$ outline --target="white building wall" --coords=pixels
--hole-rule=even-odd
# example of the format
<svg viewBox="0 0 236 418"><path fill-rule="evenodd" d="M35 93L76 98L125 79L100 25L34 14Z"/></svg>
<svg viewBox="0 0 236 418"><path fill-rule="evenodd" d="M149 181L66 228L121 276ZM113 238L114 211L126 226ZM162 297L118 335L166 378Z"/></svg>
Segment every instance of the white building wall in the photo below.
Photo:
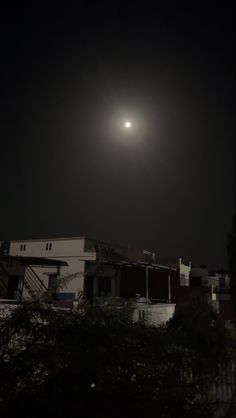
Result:
<svg viewBox="0 0 236 418"><path fill-rule="evenodd" d="M64 266L60 268L60 277L62 278L77 273L79 275L70 280L64 288L60 290L61 294L67 295L71 293L77 296L78 292L83 291L84 284L85 262L87 260L96 260L96 252L84 252L85 244L85 237L79 237L77 238L46 239L38 240L33 240L11 241L10 246L9 254L13 256L42 257L43 258L56 259L67 262L68 266ZM48 288L48 278L49 274L57 273L57 267L44 266L46 267L34 267L34 270L39 277Z"/></svg>
<svg viewBox="0 0 236 418"><path fill-rule="evenodd" d="M179 266L180 282L180 286L189 286L189 278L191 270L191 263L190 261L188 265L186 265L182 263L182 259L180 257L179 262Z"/></svg>
<svg viewBox="0 0 236 418"><path fill-rule="evenodd" d="M135 321L137 321L141 319L145 319L149 325L153 325L158 326L165 324L172 318L175 310L175 304L163 304L165 303L157 304L137 303L136 308L134 311L134 315L133 317Z"/></svg>
<svg viewBox="0 0 236 418"><path fill-rule="evenodd" d="M58 258L71 257L75 256L82 255L84 251L84 247L85 237L78 238L73 238L63 239L65 238L57 239L48 239L13 241L10 242L10 247L9 254L15 256L41 257L50 258Z"/></svg>

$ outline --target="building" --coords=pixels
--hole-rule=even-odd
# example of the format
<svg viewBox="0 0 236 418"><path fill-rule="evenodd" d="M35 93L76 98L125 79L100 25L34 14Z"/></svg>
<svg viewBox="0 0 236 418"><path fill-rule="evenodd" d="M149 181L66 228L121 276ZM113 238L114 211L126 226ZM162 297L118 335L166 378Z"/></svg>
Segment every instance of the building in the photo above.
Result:
<svg viewBox="0 0 236 418"><path fill-rule="evenodd" d="M16 299L25 299L44 292L53 287L56 280L64 283L63 287L57 290L56 300L65 306L71 306L81 291L91 300L96 297L109 296L130 298L127 292L130 285L129 278L123 274L126 267L132 267L132 273L139 279L139 273L146 271L145 278L149 270L155 267L147 262L155 260L155 254L150 252L129 247L116 246L85 237L24 240L14 240L7 243L3 241L1 247L2 259L6 260L1 267L5 270L6 281L12 285L5 293L5 298ZM171 305L166 295L166 300L162 300L162 306L149 307L145 304L137 304L136 315L139 319L145 317L149 322L158 324L170 318L173 314L175 305ZM142 279L138 288L134 285L134 298L142 286ZM14 270L14 280L9 269L9 262ZM4 282L3 271L0 282ZM128 257L133 260L139 260L135 262L129 261ZM152 276L149 283L152 284ZM168 306L163 302L169 302ZM20 273L18 270L21 265Z"/></svg>
<svg viewBox="0 0 236 418"><path fill-rule="evenodd" d="M2 242L2 253L13 256L46 258L53 260L61 260L66 262L66 266L63 267L60 272L60 277L64 282L67 280L66 286L58 291L58 300L73 300L77 298L78 294L84 290L84 282L86 274L87 263L91 261L98 263L104 259L110 259L115 260L119 259L126 260L126 259L144 261L151 261L155 260L155 254L146 250L142 250L128 246L114 245L86 237L83 236L79 237L70 237L43 239L21 240L12 240L9 242ZM48 289L55 279L55 272L40 266L34 266L34 271Z"/></svg>
<svg viewBox="0 0 236 418"><path fill-rule="evenodd" d="M66 266L66 262L59 260L52 260L44 258L34 257L11 256L4 254L0 254L0 300L18 300L29 299L40 296L48 290L44 283L37 274L35 270L40 268L49 271L55 275L60 276L60 269Z"/></svg>
<svg viewBox="0 0 236 418"><path fill-rule="evenodd" d="M5 254L16 257L35 257L43 259L58 260L66 262L60 270L60 280L64 282L64 287L60 288L57 296L59 300L70 301L75 300L80 292L84 291L84 281L86 274L86 263L92 261L98 261L110 256L118 258L127 258L123 255L126 251L123 248L86 237L70 237L66 238L39 239L25 240L14 240L7 242L2 242L2 254ZM57 271L50 266L35 265L32 269L46 288L50 288L59 277Z"/></svg>
<svg viewBox="0 0 236 418"><path fill-rule="evenodd" d="M193 267L191 268L190 277L190 285L194 287L200 287L204 285L205 282L206 284L208 277L208 270L206 266L201 266L199 267Z"/></svg>
<svg viewBox="0 0 236 418"><path fill-rule="evenodd" d="M212 293L214 301L213 305L220 314L225 323L226 327L230 327L235 321L232 307L230 289L230 279L228 274L223 270L213 271L209 272L208 268L205 266L201 266L199 267L195 267L191 269L190 278L190 286L197 288L201 288L207 289Z"/></svg>
<svg viewBox="0 0 236 418"><path fill-rule="evenodd" d="M54 301L61 306L72 306L81 293L89 300L99 297L120 297L124 299L132 299L137 301L136 315L140 319L145 316L152 323L159 323L170 318L173 314L176 304L186 301L196 289L201 293L207 294L212 303L218 304L214 299L213 286L202 286L208 275L207 269L191 269L191 263L184 264L180 258L176 265L165 265L157 263L155 254L146 250L142 250L128 246L114 245L86 237L76 237L24 240L14 240L7 242L1 242L0 287L0 297L11 299L26 299L53 289ZM217 278L218 282L223 278ZM225 305L225 300L221 302Z"/></svg>
<svg viewBox="0 0 236 418"><path fill-rule="evenodd" d="M180 285L183 286L189 286L190 282L191 264L191 260L187 265L183 263L182 264L182 260L183 259L179 258L178 266L180 278Z"/></svg>
<svg viewBox="0 0 236 418"><path fill-rule="evenodd" d="M2 254L18 257L34 257L45 259L65 261L66 265L62 266L60 270L60 279L64 283L64 287L60 288L58 292L58 300L71 301L76 299L80 292L84 292L89 299L102 296L120 296L126 298L133 297L137 294L146 295L146 288L145 281L148 274L150 296L154 299L170 302L174 298L176 299L182 288L197 285L202 285L202 271L191 269L191 263L184 264L180 258L176 266L165 266L156 263L156 257L155 253L134 248L130 246L126 247L119 245L114 245L86 237L76 237L24 240L13 240L7 243L2 241L1 249ZM55 279L59 277L54 267L36 265L31 268L47 289L53 286Z"/></svg>

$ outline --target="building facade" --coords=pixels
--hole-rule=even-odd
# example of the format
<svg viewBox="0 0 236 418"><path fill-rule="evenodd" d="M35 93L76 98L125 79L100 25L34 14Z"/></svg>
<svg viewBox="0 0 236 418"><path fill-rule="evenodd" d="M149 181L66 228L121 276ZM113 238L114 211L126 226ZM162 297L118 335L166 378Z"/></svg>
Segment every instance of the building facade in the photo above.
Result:
<svg viewBox="0 0 236 418"><path fill-rule="evenodd" d="M86 260L96 260L96 251L92 245L90 250L86 251L86 245L88 244L85 237L73 237L71 238L59 238L45 239L23 240L16 240L10 241L9 250L9 255L14 256L47 258L48 259L65 261L67 265L62 267L60 273L60 279L65 282L64 287L59 289L58 296L60 300L72 300L76 298L79 292L83 291L85 270L85 264ZM44 284L48 289L55 278L56 273L55 269L35 265L34 270L40 279ZM69 278L66 284L66 278Z"/></svg>
<svg viewBox="0 0 236 418"><path fill-rule="evenodd" d="M66 262L59 260L52 260L44 258L34 257L11 256L4 254L0 254L0 300L25 300L40 297L48 291L48 287L46 287L44 281L43 282L34 270L45 269L55 272L54 275L60 276L60 269L66 266Z"/></svg>
<svg viewBox="0 0 236 418"><path fill-rule="evenodd" d="M86 263L91 261L96 262L104 258L110 257L112 253L119 257L123 257L124 249L118 246L116 246L86 237L83 236L79 237L58 238L44 239L20 240L13 240L9 242L7 253L12 256L31 257L37 257L63 261L67 264L61 268L59 278L54 268L38 266L34 266L34 271L47 288L54 283L56 276L62 284L58 291L58 300L73 300L77 298L80 293L84 291L84 282L86 274Z"/></svg>

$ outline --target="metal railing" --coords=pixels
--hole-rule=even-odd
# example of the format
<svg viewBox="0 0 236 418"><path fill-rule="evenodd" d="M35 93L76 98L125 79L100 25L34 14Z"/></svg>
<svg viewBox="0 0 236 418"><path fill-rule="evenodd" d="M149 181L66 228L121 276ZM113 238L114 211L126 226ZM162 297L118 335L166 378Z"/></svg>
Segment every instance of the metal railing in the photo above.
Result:
<svg viewBox="0 0 236 418"><path fill-rule="evenodd" d="M31 297L36 297L41 295L47 291L48 289L45 285L43 281L39 278L35 271L30 267L32 266L27 266L25 270L25 273L23 285L27 290Z"/></svg>

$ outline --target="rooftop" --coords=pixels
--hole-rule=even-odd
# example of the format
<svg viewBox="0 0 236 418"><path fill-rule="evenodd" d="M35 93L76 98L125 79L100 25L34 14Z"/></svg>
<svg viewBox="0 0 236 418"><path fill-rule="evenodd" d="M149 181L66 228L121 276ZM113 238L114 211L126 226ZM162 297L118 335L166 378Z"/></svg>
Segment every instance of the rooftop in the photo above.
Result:
<svg viewBox="0 0 236 418"><path fill-rule="evenodd" d="M22 262L23 263L28 264L34 266L65 266L69 265L64 261L38 257L32 257L16 256L4 255L0 255L0 261L9 260L17 260Z"/></svg>

